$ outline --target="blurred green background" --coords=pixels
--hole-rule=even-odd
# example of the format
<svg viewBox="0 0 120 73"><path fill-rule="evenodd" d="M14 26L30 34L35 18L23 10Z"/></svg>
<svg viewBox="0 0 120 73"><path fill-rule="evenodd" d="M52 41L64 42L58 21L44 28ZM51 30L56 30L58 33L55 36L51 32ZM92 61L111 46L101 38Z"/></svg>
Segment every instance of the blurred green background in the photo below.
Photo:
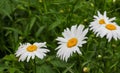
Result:
<svg viewBox="0 0 120 73"><path fill-rule="evenodd" d="M15 52L18 48L20 43L24 43L28 42L32 43L37 42L42 42L46 41L47 43L48 49L52 50L51 51L45 59L41 60L37 59L36 61L37 65L36 70L37 73L120 73L120 44L119 40L117 41L113 41L109 43L107 43L105 38L101 39L100 38L96 38L94 34L90 31L87 36L88 36L88 44L84 45L81 51L82 51L83 55L74 54L69 60L68 62L61 61L60 59L56 57L56 53L55 49L58 45L55 39L59 36L61 36L61 32L66 28L76 24L84 24L87 29L91 21L93 21L93 15L97 15L97 11L99 11L103 14L104 11L107 11L107 16L111 18L112 17L116 17L116 21L115 21L119 26L120 24L120 0L0 0L0 51L0 73L34 73L32 69L33 69L34 66L32 61L28 63L24 62L18 62L16 57L14 55ZM84 67L88 67L88 71L85 72L83 71Z"/></svg>

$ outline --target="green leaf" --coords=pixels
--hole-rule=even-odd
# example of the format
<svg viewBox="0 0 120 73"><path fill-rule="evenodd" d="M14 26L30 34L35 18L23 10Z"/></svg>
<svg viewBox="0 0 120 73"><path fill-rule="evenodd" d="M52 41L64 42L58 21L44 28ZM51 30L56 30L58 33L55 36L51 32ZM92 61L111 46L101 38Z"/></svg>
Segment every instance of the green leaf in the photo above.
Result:
<svg viewBox="0 0 120 73"><path fill-rule="evenodd" d="M7 0L0 0L0 14L7 16L12 20L12 17L10 15L15 9L15 4L11 2L13 1Z"/></svg>
<svg viewBox="0 0 120 73"><path fill-rule="evenodd" d="M11 55L6 55L3 59L3 60L12 61L17 61L17 59L14 54L9 54Z"/></svg>
<svg viewBox="0 0 120 73"><path fill-rule="evenodd" d="M29 29L30 31L35 23L36 19L36 18L37 17L32 17L30 21L30 22L29 26L30 25Z"/></svg>
<svg viewBox="0 0 120 73"><path fill-rule="evenodd" d="M22 34L21 30L15 29L17 28L9 27L3 27L3 29L9 30L15 32L19 34Z"/></svg>
<svg viewBox="0 0 120 73"><path fill-rule="evenodd" d="M45 27L46 26L42 26L36 31L35 36L38 37L42 34L41 33Z"/></svg>
<svg viewBox="0 0 120 73"><path fill-rule="evenodd" d="M76 64L74 63L72 64L65 69L63 73L67 73L67 72L71 73L75 73L72 71L72 67Z"/></svg>
<svg viewBox="0 0 120 73"><path fill-rule="evenodd" d="M41 66L37 66L37 67L36 71L37 69L36 73L55 73L53 69L51 69L53 68L48 65L43 65Z"/></svg>
<svg viewBox="0 0 120 73"><path fill-rule="evenodd" d="M54 67L66 67L66 63L62 61L58 60L52 60L51 63Z"/></svg>
<svg viewBox="0 0 120 73"><path fill-rule="evenodd" d="M0 72L1 72L6 69L8 69L8 67L4 65L1 64L0 67Z"/></svg>
<svg viewBox="0 0 120 73"><path fill-rule="evenodd" d="M118 61L114 63L110 68L111 69L115 67L115 65L116 67L119 62Z"/></svg>
<svg viewBox="0 0 120 73"><path fill-rule="evenodd" d="M9 68L9 72L12 73L16 73L14 72L18 69L14 68Z"/></svg>
<svg viewBox="0 0 120 73"><path fill-rule="evenodd" d="M62 18L57 18L57 20L50 25L48 30L52 30L63 23L65 20L65 18L64 18L60 17Z"/></svg>

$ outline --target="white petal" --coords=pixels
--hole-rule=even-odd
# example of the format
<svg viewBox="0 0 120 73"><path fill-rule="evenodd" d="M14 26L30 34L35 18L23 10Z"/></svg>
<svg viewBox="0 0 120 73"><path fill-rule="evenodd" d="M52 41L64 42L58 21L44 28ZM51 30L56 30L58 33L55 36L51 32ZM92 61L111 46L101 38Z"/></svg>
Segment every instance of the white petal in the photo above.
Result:
<svg viewBox="0 0 120 73"><path fill-rule="evenodd" d="M31 54L29 53L28 54L27 61L28 63L31 57Z"/></svg>
<svg viewBox="0 0 120 73"><path fill-rule="evenodd" d="M59 41L63 42L63 43L68 41L62 37L59 37L55 40Z"/></svg>

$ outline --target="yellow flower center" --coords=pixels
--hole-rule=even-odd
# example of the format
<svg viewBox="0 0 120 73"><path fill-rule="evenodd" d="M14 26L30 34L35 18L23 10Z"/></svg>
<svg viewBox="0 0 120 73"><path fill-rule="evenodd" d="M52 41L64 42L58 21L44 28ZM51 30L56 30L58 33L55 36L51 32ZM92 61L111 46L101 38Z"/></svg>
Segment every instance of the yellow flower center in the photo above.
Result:
<svg viewBox="0 0 120 73"><path fill-rule="evenodd" d="M76 46L76 45L78 41L76 38L70 38L72 39L68 40L67 45L68 48L70 48L74 46Z"/></svg>
<svg viewBox="0 0 120 73"><path fill-rule="evenodd" d="M32 52L37 50L37 46L35 45L31 45L27 47L27 51Z"/></svg>
<svg viewBox="0 0 120 73"><path fill-rule="evenodd" d="M99 22L99 24L105 24L105 23L104 19L100 19Z"/></svg>
<svg viewBox="0 0 120 73"><path fill-rule="evenodd" d="M105 27L109 30L116 30L116 26L112 24L107 24Z"/></svg>

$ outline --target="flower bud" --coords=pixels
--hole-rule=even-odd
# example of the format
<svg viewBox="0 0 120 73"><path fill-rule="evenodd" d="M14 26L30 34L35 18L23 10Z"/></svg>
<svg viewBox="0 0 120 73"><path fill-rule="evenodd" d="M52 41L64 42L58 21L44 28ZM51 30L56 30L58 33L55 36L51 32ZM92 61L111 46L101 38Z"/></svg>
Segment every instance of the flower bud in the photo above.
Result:
<svg viewBox="0 0 120 73"><path fill-rule="evenodd" d="M100 55L98 55L98 58L102 58L102 56Z"/></svg>
<svg viewBox="0 0 120 73"><path fill-rule="evenodd" d="M89 72L89 68L88 67L84 67L83 70L84 73L85 73Z"/></svg>

